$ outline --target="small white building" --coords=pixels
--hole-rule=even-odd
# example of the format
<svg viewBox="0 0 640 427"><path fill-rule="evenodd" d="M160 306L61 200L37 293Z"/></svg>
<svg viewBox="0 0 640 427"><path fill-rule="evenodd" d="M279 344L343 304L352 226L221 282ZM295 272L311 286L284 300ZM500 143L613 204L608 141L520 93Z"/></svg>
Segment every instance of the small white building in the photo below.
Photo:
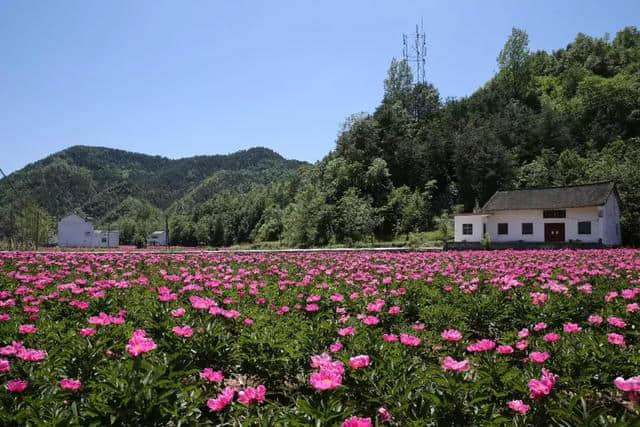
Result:
<svg viewBox="0 0 640 427"><path fill-rule="evenodd" d="M496 192L478 212L456 215L454 221L454 242L481 242L486 233L490 242L506 243L511 242L530 242L541 243L570 242L599 243L609 246L621 245L620 216L620 201L614 182L559 187L527 189Z"/></svg>
<svg viewBox="0 0 640 427"><path fill-rule="evenodd" d="M94 230L94 226L90 218L85 219L78 215L72 214L61 219L58 224L57 244L61 247L88 247L92 248L107 247L119 247L119 231L113 231Z"/></svg>
<svg viewBox="0 0 640 427"><path fill-rule="evenodd" d="M166 231L155 231L149 235L147 241L147 246L167 246L167 235Z"/></svg>

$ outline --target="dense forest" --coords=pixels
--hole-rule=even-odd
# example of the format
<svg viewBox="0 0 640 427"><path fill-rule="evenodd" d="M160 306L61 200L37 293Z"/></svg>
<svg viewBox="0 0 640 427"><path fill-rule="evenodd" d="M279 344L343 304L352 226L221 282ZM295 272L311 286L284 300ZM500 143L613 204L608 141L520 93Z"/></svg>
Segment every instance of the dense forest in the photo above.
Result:
<svg viewBox="0 0 640 427"><path fill-rule="evenodd" d="M152 228L160 228L167 215L172 243L184 245L223 245L252 241L280 241L289 246L316 246L393 237L438 228L455 211L469 211L485 202L497 189L574 184L615 179L621 197L623 235L627 243L640 242L640 91L640 31L631 26L610 37L595 38L580 33L567 47L551 52L529 50L527 33L515 28L497 57L498 73L469 97L443 100L433 84L414 84L409 64L393 59L384 83L384 96L375 112L355 114L345 121L332 152L314 166L285 160L273 152L260 149L247 159L239 154L226 164L219 156L176 160L119 152L119 167L109 167L108 159L116 154L87 154L96 149L76 146L42 163L36 163L0 182L0 234L14 235L26 208L12 198L6 180L32 194L38 209L53 217L78 208L121 230L123 243L130 243ZM92 159L78 164L81 155Z"/></svg>

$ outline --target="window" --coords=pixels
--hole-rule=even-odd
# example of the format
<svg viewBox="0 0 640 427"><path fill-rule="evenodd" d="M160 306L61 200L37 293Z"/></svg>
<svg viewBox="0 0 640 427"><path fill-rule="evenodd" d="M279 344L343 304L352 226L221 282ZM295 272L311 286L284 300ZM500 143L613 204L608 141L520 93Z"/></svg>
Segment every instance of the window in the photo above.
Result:
<svg viewBox="0 0 640 427"><path fill-rule="evenodd" d="M107 238L105 237L102 238L102 243L106 243L107 242Z"/></svg>
<svg viewBox="0 0 640 427"><path fill-rule="evenodd" d="M522 223L522 234L525 235L532 235L533 233L533 223Z"/></svg>
<svg viewBox="0 0 640 427"><path fill-rule="evenodd" d="M483 237L487 234L486 225L486 223L483 223Z"/></svg>
<svg viewBox="0 0 640 427"><path fill-rule="evenodd" d="M508 234L508 223L498 223L498 234L500 235L504 235Z"/></svg>
<svg viewBox="0 0 640 427"><path fill-rule="evenodd" d="M578 222L578 234L591 234L591 222L589 221L581 221L583 222Z"/></svg>
<svg viewBox="0 0 640 427"><path fill-rule="evenodd" d="M465 235L472 235L473 233L473 224L463 224L462 227L462 234Z"/></svg>
<svg viewBox="0 0 640 427"><path fill-rule="evenodd" d="M543 210L543 218L566 218L566 210Z"/></svg>

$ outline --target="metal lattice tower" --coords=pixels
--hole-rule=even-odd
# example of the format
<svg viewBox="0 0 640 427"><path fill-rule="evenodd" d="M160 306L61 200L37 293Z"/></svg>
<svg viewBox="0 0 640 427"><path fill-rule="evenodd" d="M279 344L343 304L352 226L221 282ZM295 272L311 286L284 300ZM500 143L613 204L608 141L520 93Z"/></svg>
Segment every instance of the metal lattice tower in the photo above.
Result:
<svg viewBox="0 0 640 427"><path fill-rule="evenodd" d="M426 47L426 36L424 32L422 19L421 18L420 28L416 24L416 30L414 35L403 34L403 59L412 67L414 74L414 80L416 84L424 84L426 81L426 58L427 54Z"/></svg>

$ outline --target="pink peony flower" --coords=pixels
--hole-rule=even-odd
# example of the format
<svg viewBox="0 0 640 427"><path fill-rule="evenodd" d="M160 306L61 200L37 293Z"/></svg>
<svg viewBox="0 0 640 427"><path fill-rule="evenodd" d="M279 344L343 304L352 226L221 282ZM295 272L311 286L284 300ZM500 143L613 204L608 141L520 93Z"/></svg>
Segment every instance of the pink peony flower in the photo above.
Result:
<svg viewBox="0 0 640 427"><path fill-rule="evenodd" d="M545 335L544 334L543 340L546 342L556 342L560 340L560 335L556 333L549 333Z"/></svg>
<svg viewBox="0 0 640 427"><path fill-rule="evenodd" d="M496 350L499 354L503 354L504 355L513 353L514 351L513 347L512 347L508 345L500 345L502 346L498 346Z"/></svg>
<svg viewBox="0 0 640 427"><path fill-rule="evenodd" d="M370 363L370 357L367 355L357 355L359 356L351 357L349 361L349 366L354 369L361 369L368 366Z"/></svg>
<svg viewBox="0 0 640 427"><path fill-rule="evenodd" d="M134 331L126 347L127 350L131 356L136 357L144 353L154 350L157 346L154 341L150 338L146 336L146 331L139 329Z"/></svg>
<svg viewBox="0 0 640 427"><path fill-rule="evenodd" d="M79 330L79 335L83 337L89 337L95 334L96 330L93 328L83 328Z"/></svg>
<svg viewBox="0 0 640 427"><path fill-rule="evenodd" d="M507 403L508 407L514 411L520 414L525 414L530 410L530 406L526 404L521 400L512 400Z"/></svg>
<svg viewBox="0 0 640 427"><path fill-rule="evenodd" d="M528 337L529 335L529 331L526 327L518 332L518 338L523 339Z"/></svg>
<svg viewBox="0 0 640 427"><path fill-rule="evenodd" d="M329 346L329 350L331 353L335 353L338 352L343 349L343 344L338 341L335 342Z"/></svg>
<svg viewBox="0 0 640 427"><path fill-rule="evenodd" d="M19 333L23 335L30 334L34 334L37 332L37 328L32 324L25 324L19 326Z"/></svg>
<svg viewBox="0 0 640 427"><path fill-rule="evenodd" d="M397 315L401 312L401 308L398 306L393 306L389 308L388 313L388 314L392 316Z"/></svg>
<svg viewBox="0 0 640 427"><path fill-rule="evenodd" d="M374 316L368 316L363 319L363 323L368 326L374 326L378 324L380 322L379 318L378 318Z"/></svg>
<svg viewBox="0 0 640 427"><path fill-rule="evenodd" d="M397 335L393 334L383 334L383 340L386 342L395 342L399 339Z"/></svg>
<svg viewBox="0 0 640 427"><path fill-rule="evenodd" d="M452 329L447 329L449 330L444 330L441 334L442 339L446 341L452 342L456 342L461 340L462 339L462 335L458 330Z"/></svg>
<svg viewBox="0 0 640 427"><path fill-rule="evenodd" d="M421 340L417 337L411 335L405 334L400 334L399 340L403 345L408 346L415 347L420 345L421 344Z"/></svg>
<svg viewBox="0 0 640 427"><path fill-rule="evenodd" d="M9 360L4 359L0 359L0 373L5 373L9 372L11 367L10 364Z"/></svg>
<svg viewBox="0 0 640 427"><path fill-rule="evenodd" d="M590 324L595 325L599 325L603 322L603 318L601 316L597 315L590 315L588 318L587 322Z"/></svg>
<svg viewBox="0 0 640 427"><path fill-rule="evenodd" d="M81 388L81 381L73 379L61 379L59 383L60 388L64 390L75 391Z"/></svg>
<svg viewBox="0 0 640 427"><path fill-rule="evenodd" d="M342 375L332 370L322 370L319 372L315 372L311 374L310 379L310 383L314 388L315 390L320 391L332 390L338 388L342 383Z"/></svg>
<svg viewBox="0 0 640 427"><path fill-rule="evenodd" d="M20 379L15 379L8 381L5 386L7 390L11 393L21 393L27 388L28 384L28 382Z"/></svg>
<svg viewBox="0 0 640 427"><path fill-rule="evenodd" d="M608 342L613 345L621 347L625 347L625 340L624 336L621 335L616 333L608 333L607 336Z"/></svg>
<svg viewBox="0 0 640 427"><path fill-rule="evenodd" d="M531 398L540 398L549 395L552 389L556 382L556 376L547 370L543 368L542 371L542 375L540 379L533 379L529 381L528 386L531 392L529 396Z"/></svg>
<svg viewBox="0 0 640 427"><path fill-rule="evenodd" d="M221 383L224 379L224 375L222 371L214 371L214 370L210 368L206 368L201 372L200 373L200 378L206 379L207 381L215 383Z"/></svg>
<svg viewBox="0 0 640 427"><path fill-rule="evenodd" d="M171 316L175 318L178 318L183 316L186 314L186 310L183 308L178 308L171 311Z"/></svg>
<svg viewBox="0 0 640 427"><path fill-rule="evenodd" d="M173 333L178 336L185 337L190 337L193 335L193 331L191 327L187 325L183 326L174 326L172 329Z"/></svg>
<svg viewBox="0 0 640 427"><path fill-rule="evenodd" d="M638 311L640 311L640 304L636 303L631 303L626 306L626 311L630 313L634 313Z"/></svg>
<svg viewBox="0 0 640 427"><path fill-rule="evenodd" d="M372 427L372 422L371 418L361 418L354 416L351 417L343 421L342 426L343 427Z"/></svg>
<svg viewBox="0 0 640 427"><path fill-rule="evenodd" d="M226 387L215 399L211 399L207 400L207 405L211 412L219 412L225 409L231 403L233 399L235 394L235 390L230 387Z"/></svg>
<svg viewBox="0 0 640 427"><path fill-rule="evenodd" d="M623 328L627 325L626 324L623 319L617 317L611 316L607 318L607 320L608 324L614 327L619 328Z"/></svg>
<svg viewBox="0 0 640 427"><path fill-rule="evenodd" d="M550 356L548 352L533 352L529 355L529 359L534 363L539 364L543 364Z"/></svg>
<svg viewBox="0 0 640 427"><path fill-rule="evenodd" d="M311 304L307 304L305 307L305 311L310 312L317 312L320 308L318 304L312 303Z"/></svg>
<svg viewBox="0 0 640 427"><path fill-rule="evenodd" d="M493 350L496 346L496 342L486 339L482 339L482 340L476 342L476 343L472 344L467 347L467 351L472 352L480 352L489 351Z"/></svg>
<svg viewBox="0 0 640 427"><path fill-rule="evenodd" d="M515 345L518 350L522 351L528 348L529 342L526 340L517 341Z"/></svg>
<svg viewBox="0 0 640 427"><path fill-rule="evenodd" d="M338 330L338 335L343 336L353 336L355 333L355 328L353 327L346 327L348 328L343 328Z"/></svg>
<svg viewBox="0 0 640 427"><path fill-rule="evenodd" d="M256 403L261 403L265 401L266 387L263 385L258 385L256 388L248 387L244 390L238 391L238 402L246 406L250 406Z"/></svg>
<svg viewBox="0 0 640 427"><path fill-rule="evenodd" d="M441 366L444 371L465 372L470 369L470 365L468 360L457 361L448 355L443 361Z"/></svg>
<svg viewBox="0 0 640 427"><path fill-rule="evenodd" d="M563 326L563 331L566 333L577 333L581 331L581 327L577 324L573 323L565 323Z"/></svg>
<svg viewBox="0 0 640 427"><path fill-rule="evenodd" d="M543 322L538 322L540 323L536 323L533 328L534 330L534 331L538 332L543 330L547 328L547 324Z"/></svg>
<svg viewBox="0 0 640 427"><path fill-rule="evenodd" d="M386 423L391 421L392 418L390 413L386 407L385 406L381 406L377 411L379 416L382 423Z"/></svg>

